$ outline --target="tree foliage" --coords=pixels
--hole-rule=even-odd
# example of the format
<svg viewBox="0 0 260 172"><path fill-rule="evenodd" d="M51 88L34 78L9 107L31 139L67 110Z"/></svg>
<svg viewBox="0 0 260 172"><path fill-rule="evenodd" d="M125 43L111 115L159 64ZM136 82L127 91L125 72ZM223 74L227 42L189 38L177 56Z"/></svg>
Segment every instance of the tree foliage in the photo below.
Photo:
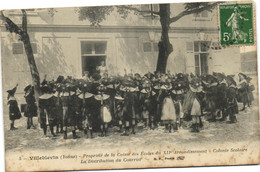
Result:
<svg viewBox="0 0 260 172"><path fill-rule="evenodd" d="M203 7L208 6L212 3L208 2L197 2L193 3L185 3L185 8L184 6L185 10L190 10L197 9Z"/></svg>
<svg viewBox="0 0 260 172"><path fill-rule="evenodd" d="M52 17L54 17L55 13L59 12L54 8L49 8L48 10L47 8L48 14Z"/></svg>
<svg viewBox="0 0 260 172"><path fill-rule="evenodd" d="M91 25L95 26L99 26L102 21L106 20L106 17L111 14L114 9L114 7L112 6L101 6L99 7L81 7L77 9L77 11L79 15L79 20L84 20L88 19L90 21Z"/></svg>
<svg viewBox="0 0 260 172"><path fill-rule="evenodd" d="M111 14L114 10L123 18L126 19L128 15L132 12L136 15L152 14L155 15L159 16L161 15L161 11L157 12L157 11L146 10L142 10L135 5L122 5L118 6L106 6L86 7L81 7L77 8L76 12L78 13L79 19L79 20L83 21L84 20L89 20L92 26L99 26L102 21L106 20L107 16ZM185 3L184 10L180 13L170 18L170 23L176 22L178 20L184 16L191 14L198 13L199 13L205 10L210 11L220 2L197 2L195 3ZM158 4L160 5L164 5L165 4ZM170 5L171 4L167 4L165 5Z"/></svg>
<svg viewBox="0 0 260 172"><path fill-rule="evenodd" d="M171 13L174 11L171 11L170 4L159 4L159 11L143 10L133 5L110 6L94 7L80 7L77 11L79 15L79 20L89 20L92 26L99 26L102 21L106 20L106 17L112 13L116 9L117 13L123 18L126 19L128 15L132 12L137 15L151 14L151 16L156 15L160 17L160 21L162 29L161 38L158 44L159 50L157 65L156 71L160 72L165 73L167 64L168 57L173 50L172 44L170 42L168 34L169 33L170 25L185 16L196 13L199 13L206 10L210 11L220 2L199 2L195 3L185 3L184 10L177 14L172 17Z"/></svg>
<svg viewBox="0 0 260 172"><path fill-rule="evenodd" d="M116 10L116 11L122 18L126 19L129 14L129 13L133 12L136 15L141 15L149 13L151 13L159 15L159 13L157 12L152 11L148 10L147 11L141 10L135 6L133 5L121 5L119 6L105 6L87 7L80 7L76 9L76 11L78 14L79 20L81 21L85 20L89 20L92 26L100 26L100 23L105 20L106 20L106 17Z"/></svg>
<svg viewBox="0 0 260 172"><path fill-rule="evenodd" d="M213 11L211 10L220 3L222 2L197 2L195 3L185 3L185 6L183 11L171 18L170 19L170 23L173 23L177 21L181 18L187 15L199 13L205 11Z"/></svg>

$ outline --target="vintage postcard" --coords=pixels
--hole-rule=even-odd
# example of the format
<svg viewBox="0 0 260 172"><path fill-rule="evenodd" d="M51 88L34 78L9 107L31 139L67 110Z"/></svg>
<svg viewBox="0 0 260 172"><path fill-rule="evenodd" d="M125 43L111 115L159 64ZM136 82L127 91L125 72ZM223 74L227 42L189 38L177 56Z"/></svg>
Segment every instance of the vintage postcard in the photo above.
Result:
<svg viewBox="0 0 260 172"><path fill-rule="evenodd" d="M213 2L174 3L133 5L95 6L9 10L2 10L0 15L3 107L5 154L5 171L45 171L146 168L204 166L260 164L260 142L258 84L255 11L254 1L219 1Z"/></svg>

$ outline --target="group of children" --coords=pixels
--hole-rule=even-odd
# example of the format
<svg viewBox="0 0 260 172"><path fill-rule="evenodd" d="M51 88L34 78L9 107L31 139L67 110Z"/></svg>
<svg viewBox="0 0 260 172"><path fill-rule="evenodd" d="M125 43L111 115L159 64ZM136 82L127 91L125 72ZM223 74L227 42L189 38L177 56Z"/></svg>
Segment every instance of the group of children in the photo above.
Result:
<svg viewBox="0 0 260 172"><path fill-rule="evenodd" d="M55 137L57 133L63 133L63 138L67 140L68 128L70 128L74 139L78 138L75 130L83 130L86 135L91 138L93 137L93 131L99 131L101 136L107 136L109 127L114 126L118 126L122 136L127 136L130 134L135 134L137 123L143 123L143 128L154 129L160 125L165 126L165 131L169 132L173 132L182 127L183 121L191 121L191 132L199 132L203 125L201 117L204 116L209 122L226 121L228 116L230 124L237 121L236 114L238 114L238 105L237 101L243 102L243 110L252 104L254 87L250 82L251 78L239 72L239 81L235 82L234 75L226 75L222 73L216 73L201 76L179 73L175 75L169 73L165 74L149 72L143 76L131 73L124 76L109 77L104 74L101 78L95 79L87 75L82 79L75 79L71 77L67 77L59 76L56 81L47 81L46 76L41 84L39 102L37 106L33 85L29 85L24 89L26 104L24 111L24 116L28 118L27 123L27 129L34 127L32 118L38 116L41 128L42 128L45 136L49 125L51 134ZM17 129L14 126L14 120L19 119L21 114L14 96L17 85L14 89L8 91L9 116L11 121L11 130ZM53 129L56 128L56 133Z"/></svg>

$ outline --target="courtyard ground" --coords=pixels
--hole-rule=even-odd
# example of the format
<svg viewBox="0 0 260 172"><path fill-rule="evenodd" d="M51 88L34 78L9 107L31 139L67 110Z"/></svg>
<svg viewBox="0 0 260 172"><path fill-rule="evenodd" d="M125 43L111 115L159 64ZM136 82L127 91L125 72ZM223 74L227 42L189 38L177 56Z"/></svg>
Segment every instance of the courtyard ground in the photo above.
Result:
<svg viewBox="0 0 260 172"><path fill-rule="evenodd" d="M15 125L19 130L9 130L10 126L10 122L8 116L7 108L5 108L4 117L5 143L5 151L32 150L53 150L59 148L63 149L65 147L69 149L86 148L90 149L100 147L104 148L115 147L126 147L130 144L133 144L138 147L141 146L147 146L155 144L160 145L172 144L177 145L188 145L200 144L201 146L213 143L248 141L255 141L259 140L259 114L256 100L252 107L248 108L244 111L240 111L237 116L238 122L234 124L229 124L227 121L223 122L216 122L210 123L203 119L204 126L199 133L192 133L188 127L183 128L173 133L166 133L163 126L160 126L154 130L143 129L142 124L139 124L135 135L121 136L117 127L110 127L109 130L108 137L99 137L99 133L95 131L93 139L88 139L81 130L76 133L81 137L78 139L72 139L72 134L70 132L66 141L61 134L56 137L51 137L50 131L45 138L41 129L35 117L34 122L36 125L36 129L26 129L26 118L24 117L15 121ZM241 104L239 104L239 109L241 109ZM189 123L186 122L187 127Z"/></svg>

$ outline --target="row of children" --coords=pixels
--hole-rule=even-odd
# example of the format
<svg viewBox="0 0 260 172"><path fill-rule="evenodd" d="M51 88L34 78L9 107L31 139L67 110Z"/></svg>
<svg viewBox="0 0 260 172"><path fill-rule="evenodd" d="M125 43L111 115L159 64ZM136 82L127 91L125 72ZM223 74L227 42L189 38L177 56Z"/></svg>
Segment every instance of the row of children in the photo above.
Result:
<svg viewBox="0 0 260 172"><path fill-rule="evenodd" d="M243 103L243 111L247 105L250 106L253 99L253 94L254 86L250 84L251 78L241 73L238 75L240 81L236 82L233 75L226 75L222 73L214 73L211 75L198 76L180 73L175 75L169 74L151 73L149 72L143 76L137 73L123 76L109 77L106 75L97 79L87 76L82 79L75 79L71 77L64 78L63 76L59 76L56 81L47 81L46 76L41 84L39 103L39 120L45 136L49 125L52 136L56 136L54 129L56 125L56 133L62 132L66 140L69 127L73 134L73 138L77 139L76 129L83 130L89 137L93 137L93 131L101 131L101 136L107 136L109 125L118 126L123 135L135 134L136 123L143 122L145 128L155 129L158 125L163 125L168 132L176 131L182 124L184 120L192 120L191 131L198 132L203 125L201 119L202 115L207 115L209 121L214 122L218 120L225 121L229 115L230 124L237 122L236 115L238 112L238 107L237 100ZM25 93L26 106L24 109L24 116L28 117L27 128L33 127L32 118L37 116L37 106L33 86L29 85L24 89ZM14 96L16 88L8 91L8 95L9 113L11 122L11 129L15 129L14 124L14 120L22 117Z"/></svg>

